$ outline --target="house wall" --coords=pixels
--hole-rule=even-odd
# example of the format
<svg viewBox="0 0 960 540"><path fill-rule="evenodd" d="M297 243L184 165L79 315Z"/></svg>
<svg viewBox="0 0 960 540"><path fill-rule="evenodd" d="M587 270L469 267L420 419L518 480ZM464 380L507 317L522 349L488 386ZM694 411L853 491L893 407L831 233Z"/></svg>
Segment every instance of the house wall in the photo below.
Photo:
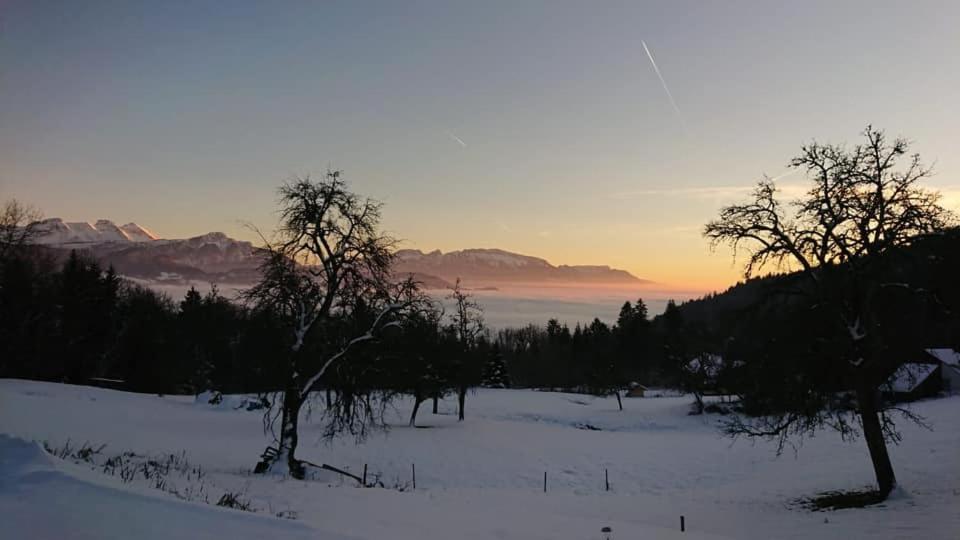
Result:
<svg viewBox="0 0 960 540"><path fill-rule="evenodd" d="M934 372L917 387L910 395L910 399L919 399L933 397L939 394L943 390L942 375L945 366L939 365Z"/></svg>
<svg viewBox="0 0 960 540"><path fill-rule="evenodd" d="M942 376L943 387L945 391L952 393L960 393L960 370L951 366L941 364L940 368Z"/></svg>

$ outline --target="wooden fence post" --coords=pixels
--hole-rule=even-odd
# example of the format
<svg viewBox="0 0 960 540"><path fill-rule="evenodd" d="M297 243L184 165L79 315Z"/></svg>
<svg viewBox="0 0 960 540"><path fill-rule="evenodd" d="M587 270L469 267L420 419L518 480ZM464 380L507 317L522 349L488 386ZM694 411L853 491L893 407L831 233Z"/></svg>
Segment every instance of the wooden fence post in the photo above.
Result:
<svg viewBox="0 0 960 540"><path fill-rule="evenodd" d="M413 489L416 489L416 473L415 464L411 463L412 469L412 477Z"/></svg>
<svg viewBox="0 0 960 540"><path fill-rule="evenodd" d="M605 469L605 481L606 491L610 491L610 487L608 469Z"/></svg>
<svg viewBox="0 0 960 540"><path fill-rule="evenodd" d="M363 470L362 483L364 487L367 487L367 465L365 462Z"/></svg>

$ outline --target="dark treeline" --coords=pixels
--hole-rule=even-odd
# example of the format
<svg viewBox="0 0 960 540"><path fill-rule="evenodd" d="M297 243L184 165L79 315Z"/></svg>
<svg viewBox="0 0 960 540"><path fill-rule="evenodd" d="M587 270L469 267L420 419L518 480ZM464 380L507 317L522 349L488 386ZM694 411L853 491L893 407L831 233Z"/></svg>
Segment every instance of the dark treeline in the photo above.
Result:
<svg viewBox="0 0 960 540"><path fill-rule="evenodd" d="M0 376L82 384L102 384L139 392L162 393L196 393L212 390L223 393L261 393L282 389L284 374L278 359L289 347L289 339L281 316L261 306L251 306L223 297L214 286L206 295L192 288L179 300L124 279L80 252L73 251L61 265L46 250L25 246L5 256L0 266ZM455 318L445 318L438 309L424 309L377 344L351 352L351 360L328 373L328 386L338 388L340 395L362 396L370 388L414 396L419 402L478 386L506 387L509 381L502 356L484 331L472 336L467 352ZM335 322L343 327L332 335L349 335L365 325L373 313L359 309ZM468 327L482 329L479 318L466 321Z"/></svg>
<svg viewBox="0 0 960 540"><path fill-rule="evenodd" d="M443 395L459 386L524 387L553 388L610 396L633 383L684 388L697 394L720 386L734 394L744 385L756 385L771 373L757 371L746 344L823 337L824 329L812 328L806 305L791 291L797 277L781 274L740 283L725 292L679 304L669 302L665 313L650 319L643 299L625 303L615 325L598 320L571 328L553 318L545 324L499 330L495 335L479 334L468 361L459 352L457 331L437 313L419 316L371 352L367 363L352 363L353 369L368 371L364 385L377 385L415 396L418 403ZM86 384L97 378L120 380L128 390L159 393L187 393L212 390L228 393L276 391L281 382L272 359L287 346L279 320L267 310L251 308L223 297L215 287L204 295L193 288L179 300L128 281L76 251L60 265L43 250L26 249L19 255L8 255L0 268L0 376ZM960 346L960 326L954 313L940 306L960 305L960 285L952 274L960 265L960 232L953 231L913 246L912 264L898 266L898 273L909 272L915 283L919 276L934 300L915 307L917 300L905 297L887 309L888 316L901 315L899 343L926 346ZM765 368L794 373L785 353L796 348L778 347L777 362L764 362ZM340 373L358 383L355 375Z"/></svg>
<svg viewBox="0 0 960 540"><path fill-rule="evenodd" d="M104 378L127 390L156 393L198 393L209 389L224 393L253 393L282 389L282 375L275 360L290 346L280 317L266 309L227 299L214 287L204 295L192 288L179 300L124 279L76 250L60 265L44 250L25 247L19 254L8 256L0 267L0 376L83 384L102 383ZM481 315L464 316L465 328L438 310L423 310L376 345L352 352L352 361L330 372L331 386L339 388L354 386L375 387L413 396L416 404L476 386L554 388L612 396L633 381L663 384L679 383L684 372L674 352L688 339L686 326L653 325L642 300L625 304L614 326L598 321L572 328L553 319L543 326L503 329L492 335L483 327ZM373 314L356 309L338 334L349 335L362 327ZM482 313L469 297L463 299L476 314ZM464 355L463 339L470 339L469 354ZM669 304L668 315L677 311L677 305Z"/></svg>
<svg viewBox="0 0 960 540"><path fill-rule="evenodd" d="M73 252L61 266L44 250L25 248L20 253L7 256L0 268L0 376L86 384L97 379L123 380L122 387L132 391L163 393L184 393L217 388L227 392L264 391L276 386L270 370L270 357L280 343L276 321L267 313L246 309L222 297L214 287L206 296L193 289L180 301L118 277L111 268L105 269L81 253Z"/></svg>
<svg viewBox="0 0 960 540"><path fill-rule="evenodd" d="M370 356L365 362L352 362L350 370L367 373L363 382L344 368L331 374L359 384L388 388L415 396L417 404L463 387L538 387L613 396L634 381L647 385L680 387L698 396L715 389L747 394L744 386L763 387L763 379L804 371L837 378L829 386L844 385L836 369L818 370L813 359L831 355L804 355L803 365L791 366L788 352L800 350L790 342L824 342L827 329L817 327L808 305L792 292L797 276L787 274L753 279L722 292L680 304L669 302L665 313L650 319L643 299L625 303L615 325L598 320L571 328L553 318L545 324L478 333L468 359L461 352L457 331L437 311L419 315L374 350L357 351L354 356ZM119 380L127 390L158 393L188 393L214 390L226 393L267 392L281 387L273 358L287 346L281 324L274 314L226 299L214 288L204 295L194 289L178 300L126 280L76 251L60 265L44 250L24 248L19 254L8 254L0 267L0 376L88 384L93 379ZM946 306L960 305L960 285L952 272L960 266L960 232L955 230L912 245L910 258L898 258L896 272L922 284L929 294L920 299L905 295L884 308L888 317L896 317L905 362L921 347L960 347L960 322Z"/></svg>
<svg viewBox="0 0 960 540"><path fill-rule="evenodd" d="M653 331L645 303L640 299L636 303L626 302L621 309L617 322L611 326L597 319L586 325L577 324L572 328L552 318L545 326L531 325L519 329L508 328L498 332L495 343L503 356L513 384L524 387L542 387L585 392L601 395L613 395L633 381L669 381L676 371L657 344L662 341L661 336Z"/></svg>
<svg viewBox="0 0 960 540"><path fill-rule="evenodd" d="M800 275L791 273L751 279L721 292L679 304L669 301L665 312L649 320L643 301L625 304L615 325L608 325L599 320L572 328L553 319L544 326L532 325L523 328L501 330L496 337L515 386L546 387L609 395L634 381L647 385L675 387L692 393L699 407L703 393L722 392L740 396L752 414L761 414L777 409L776 401L786 402L796 397L783 394L785 388L836 390L850 388L849 374L835 363L844 329L825 323L814 300L797 290L806 287ZM882 277L891 289L878 313L892 333L886 354L895 359L888 363L891 370L904 362L921 360L923 348L942 347L960 348L960 314L951 306L960 306L960 284L955 275L960 265L960 230L953 229L915 241L914 245L887 253ZM809 385L785 384L784 378L810 378ZM916 291L897 291L897 284L910 282Z"/></svg>

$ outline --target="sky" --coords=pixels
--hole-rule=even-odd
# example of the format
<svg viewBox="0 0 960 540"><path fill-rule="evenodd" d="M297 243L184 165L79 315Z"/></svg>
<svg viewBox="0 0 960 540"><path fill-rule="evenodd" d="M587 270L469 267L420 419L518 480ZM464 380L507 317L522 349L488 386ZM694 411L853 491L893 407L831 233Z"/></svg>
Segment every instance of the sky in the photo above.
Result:
<svg viewBox="0 0 960 540"><path fill-rule="evenodd" d="M868 123L906 137L938 173L928 185L944 192L948 206L960 210L960 2L741 2L438 1L434 2L205 2L0 0L0 199L15 198L69 221L134 221L170 239L217 231L252 240L246 221L268 230L275 224L276 186L295 175L320 175L329 168L341 170L356 192L384 201L384 227L408 246L425 250L494 247L542 257L555 264L606 264L661 283L711 290L724 288L742 275L728 250L712 251L700 231L722 206L740 199L763 174L779 177L802 144L812 141L854 143ZM790 189L803 183L797 174L779 180Z"/></svg>

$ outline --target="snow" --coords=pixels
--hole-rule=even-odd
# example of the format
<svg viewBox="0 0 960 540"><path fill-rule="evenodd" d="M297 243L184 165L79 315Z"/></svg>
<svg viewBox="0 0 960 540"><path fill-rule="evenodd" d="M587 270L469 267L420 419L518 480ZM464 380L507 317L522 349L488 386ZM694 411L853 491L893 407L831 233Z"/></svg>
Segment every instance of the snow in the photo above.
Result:
<svg viewBox="0 0 960 540"><path fill-rule="evenodd" d="M883 388L898 393L908 393L913 391L929 377L937 368L937 364L909 363L904 363L889 379Z"/></svg>
<svg viewBox="0 0 960 540"><path fill-rule="evenodd" d="M99 231L91 224L87 222L71 222L73 223L65 223L71 234L69 241L76 242L93 242L97 241L100 235Z"/></svg>
<svg viewBox="0 0 960 540"><path fill-rule="evenodd" d="M97 221L94 227L99 234L98 241L101 242L115 242L126 243L131 242L131 238L123 231L111 221L103 219Z"/></svg>
<svg viewBox="0 0 960 540"><path fill-rule="evenodd" d="M315 538L310 528L301 523L212 506L192 504L159 496L153 493L143 493L100 484L94 480L84 479L91 472L79 470L49 455L36 443L0 435L0 513L3 517L4 538L17 539L71 538L76 540L95 539L158 539L182 538L218 540L223 538L240 539L263 539L277 535L292 539ZM331 534L324 538L338 538Z"/></svg>
<svg viewBox="0 0 960 540"><path fill-rule="evenodd" d="M612 538L703 539L895 538L956 539L960 524L960 451L960 395L911 405L933 425L932 432L904 422L904 441L890 450L902 490L882 507L816 513L798 508L792 501L824 491L860 488L874 479L864 442L845 443L828 431L777 459L772 444L732 442L718 434L715 416L689 416L690 396L625 400L621 413L614 399L548 392L481 389L467 398L467 421L456 422L455 399L442 401L439 416L423 410L416 429L404 426L411 403L400 402L391 417L392 428L357 445L350 437L322 444L318 413L301 418L300 457L359 473L365 463L388 487L409 485L412 464L416 464L417 489L363 489L330 473L308 482L248 473L269 441L262 432L261 412L195 401L193 396L161 397L86 387L0 379L0 431L23 440L107 444L104 454L132 451L145 454L186 453L191 462L201 463L217 486L246 492L255 508L294 511L297 521L268 517L275 512L244 513L180 501L161 491L131 488L95 471L38 453L37 447L7 438L0 439L0 513L16 537L123 538L141 537L202 538L214 529L220 538L232 538L481 539L599 539L602 526L613 528ZM609 470L612 491L604 491L604 468ZM686 517L687 533L679 533L679 515ZM548 475L548 493L543 493L543 471ZM225 401L238 402L242 396L225 396Z"/></svg>

